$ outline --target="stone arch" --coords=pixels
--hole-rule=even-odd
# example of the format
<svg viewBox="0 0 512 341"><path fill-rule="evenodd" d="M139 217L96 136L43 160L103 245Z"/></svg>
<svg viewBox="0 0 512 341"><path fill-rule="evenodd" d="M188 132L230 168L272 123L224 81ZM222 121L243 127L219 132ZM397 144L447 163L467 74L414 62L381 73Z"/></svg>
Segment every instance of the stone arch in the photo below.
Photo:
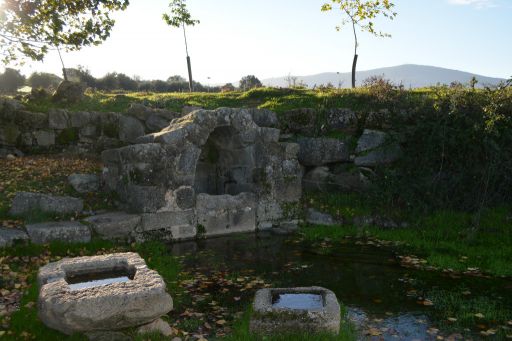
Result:
<svg viewBox="0 0 512 341"><path fill-rule="evenodd" d="M245 143L239 133L231 126L221 126L214 129L201 149L200 155L196 164L194 180L194 189L196 193L206 193L212 195L222 195L224 194L235 195L245 192L254 192L253 172L256 167L256 162L254 153L255 149L254 145Z"/></svg>

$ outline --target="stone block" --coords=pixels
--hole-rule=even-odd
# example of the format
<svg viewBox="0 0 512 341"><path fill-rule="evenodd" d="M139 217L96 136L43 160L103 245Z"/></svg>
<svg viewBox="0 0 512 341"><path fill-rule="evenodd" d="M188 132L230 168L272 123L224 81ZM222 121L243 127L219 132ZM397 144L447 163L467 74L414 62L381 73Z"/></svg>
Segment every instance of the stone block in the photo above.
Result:
<svg viewBox="0 0 512 341"><path fill-rule="evenodd" d="M13 200L9 213L14 216L18 216L32 212L37 211L45 213L68 214L74 214L83 211L83 200L81 199L65 196L53 196L39 193L21 192L17 192Z"/></svg>
<svg viewBox="0 0 512 341"><path fill-rule="evenodd" d="M71 221L67 222L51 222L35 224L30 224L25 227L32 243L37 244L45 244L54 241L59 241L71 243L86 243L91 241L91 232L87 226L75 221Z"/></svg>
<svg viewBox="0 0 512 341"><path fill-rule="evenodd" d="M96 233L104 239L113 240L121 239L122 240L130 239L133 235L137 227L140 225L141 219L140 215L130 214L122 212L112 212L108 213L89 217L83 220L88 223L95 233Z"/></svg>
<svg viewBox="0 0 512 341"><path fill-rule="evenodd" d="M71 127L69 119L69 115L67 111L62 109L51 109L49 112L49 128L54 129L66 129Z"/></svg>
<svg viewBox="0 0 512 341"><path fill-rule="evenodd" d="M18 229L14 229L0 228L0 247L9 247L19 242L24 242L28 241L28 236L26 232L22 230Z"/></svg>
<svg viewBox="0 0 512 341"><path fill-rule="evenodd" d="M132 117L128 116L121 116L119 122L119 138L121 141L133 143L139 137L145 135L144 127L140 121Z"/></svg>
<svg viewBox="0 0 512 341"><path fill-rule="evenodd" d="M250 320L250 332L255 334L264 335L274 335L296 333L306 333L310 334L321 333L327 333L338 334L340 329L341 317L340 306L334 293L327 289L319 287L312 287L302 288L271 288L261 289L256 292L253 306L254 308L253 314Z"/></svg>
<svg viewBox="0 0 512 341"><path fill-rule="evenodd" d="M98 176L94 174L73 174L68 177L68 181L75 190L80 193L84 193L95 192L99 190L100 181Z"/></svg>
<svg viewBox="0 0 512 341"><path fill-rule="evenodd" d="M196 208L198 224L204 228L204 236L211 236L242 232L250 232L256 230L256 199L253 193L242 193L236 196L226 195L209 195L201 192L196 199Z"/></svg>
<svg viewBox="0 0 512 341"><path fill-rule="evenodd" d="M138 326L149 323L168 313L173 307L172 297L166 292L166 285L162 278L156 271L149 269L143 259L137 253L119 253L107 255L89 257L69 258L46 265L39 270L38 279L40 290L38 301L38 314L43 323L49 327L60 331L66 334L119 330ZM98 275L107 274L113 272L119 273L126 277L125 281L116 282L105 285L88 286L81 288L71 288L70 283L74 278L86 275Z"/></svg>
<svg viewBox="0 0 512 341"><path fill-rule="evenodd" d="M34 132L34 135L37 145L41 147L47 147L55 145L55 131L39 130Z"/></svg>
<svg viewBox="0 0 512 341"><path fill-rule="evenodd" d="M298 156L299 161L302 165L309 166L319 166L339 162L346 162L350 161L350 150L348 146L345 142L338 139L330 138L302 138L298 141L300 148Z"/></svg>
<svg viewBox="0 0 512 341"><path fill-rule="evenodd" d="M142 215L141 228L142 231L149 231L167 229L171 229L171 227L180 226L195 226L194 211L192 210L186 210L188 211L168 212L148 213Z"/></svg>

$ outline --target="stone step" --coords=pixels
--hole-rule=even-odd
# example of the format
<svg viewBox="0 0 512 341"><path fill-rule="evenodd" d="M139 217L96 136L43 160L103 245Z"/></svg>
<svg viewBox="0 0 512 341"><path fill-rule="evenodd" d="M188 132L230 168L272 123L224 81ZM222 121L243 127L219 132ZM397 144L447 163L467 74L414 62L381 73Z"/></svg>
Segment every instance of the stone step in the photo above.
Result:
<svg viewBox="0 0 512 341"><path fill-rule="evenodd" d="M87 226L75 221L65 221L63 222L50 222L35 224L30 224L25 227L32 243L37 244L45 244L54 241L58 241L74 243L86 243L91 241L91 232L88 226Z"/></svg>
<svg viewBox="0 0 512 341"><path fill-rule="evenodd" d="M29 238L26 232L22 230L18 229L14 229L0 228L0 248L3 247L9 247L13 245L17 242L24 242L28 241Z"/></svg>

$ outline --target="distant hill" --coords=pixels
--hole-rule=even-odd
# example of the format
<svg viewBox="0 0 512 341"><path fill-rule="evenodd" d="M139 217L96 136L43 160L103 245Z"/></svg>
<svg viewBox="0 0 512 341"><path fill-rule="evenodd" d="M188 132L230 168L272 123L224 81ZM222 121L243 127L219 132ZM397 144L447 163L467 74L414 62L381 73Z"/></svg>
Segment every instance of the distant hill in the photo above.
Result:
<svg viewBox="0 0 512 341"><path fill-rule="evenodd" d="M455 81L465 84L469 82L474 75L478 81L477 86L481 87L487 85L495 85L504 80L504 79L483 76L461 71L431 66L407 64L398 66L382 68L357 72L356 76L357 84L359 85L370 76L381 75L390 80L395 84L402 84L407 88L414 88L432 86L438 84L449 84ZM341 73L330 72L313 75L305 76L298 76L298 81L302 81L309 87L330 83L337 87L341 81L341 87L350 87L351 83L351 73ZM261 82L267 86L284 87L289 86L285 76L275 78L265 79Z"/></svg>

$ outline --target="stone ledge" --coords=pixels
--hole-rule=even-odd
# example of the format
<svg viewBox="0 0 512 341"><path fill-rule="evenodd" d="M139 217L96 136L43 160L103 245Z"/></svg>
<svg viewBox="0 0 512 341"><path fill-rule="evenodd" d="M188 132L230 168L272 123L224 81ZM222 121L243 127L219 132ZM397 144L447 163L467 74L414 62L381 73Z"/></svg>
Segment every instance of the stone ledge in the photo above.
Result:
<svg viewBox="0 0 512 341"><path fill-rule="evenodd" d="M88 227L76 221L71 221L67 222L50 222L26 225L26 229L32 243L37 244L45 244L54 241L58 241L74 243L86 243L91 241L91 233Z"/></svg>

